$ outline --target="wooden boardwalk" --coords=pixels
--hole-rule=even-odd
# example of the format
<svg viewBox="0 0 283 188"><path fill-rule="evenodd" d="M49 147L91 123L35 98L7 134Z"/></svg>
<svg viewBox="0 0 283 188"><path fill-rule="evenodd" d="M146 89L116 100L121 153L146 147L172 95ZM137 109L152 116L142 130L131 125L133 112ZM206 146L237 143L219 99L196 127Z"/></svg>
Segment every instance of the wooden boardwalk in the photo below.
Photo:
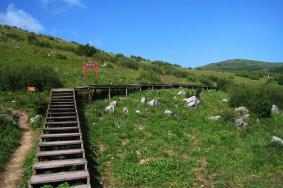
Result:
<svg viewBox="0 0 283 188"><path fill-rule="evenodd" d="M73 187L90 188L90 178L85 157L85 152L84 150L79 118L77 109L74 89L54 89L50 91L52 96L47 112L45 122L40 138L41 140L39 144L39 151L37 154L37 161L33 166L33 175L29 182L29 187L32 188L42 187L44 185L53 185L55 186L67 182Z"/></svg>
<svg viewBox="0 0 283 188"><path fill-rule="evenodd" d="M206 90L217 89L214 87L200 85L182 84L175 84L171 83L169 84L129 84L121 85L123 84L117 85L92 85L80 87L75 87L75 92L79 94L83 94L88 96L88 100L90 101L97 95L98 91L102 91L107 92L107 95L109 99L111 98L113 94L118 91L119 92L127 96L130 92L135 91L151 90L170 89L177 89L181 88L188 89L199 89Z"/></svg>

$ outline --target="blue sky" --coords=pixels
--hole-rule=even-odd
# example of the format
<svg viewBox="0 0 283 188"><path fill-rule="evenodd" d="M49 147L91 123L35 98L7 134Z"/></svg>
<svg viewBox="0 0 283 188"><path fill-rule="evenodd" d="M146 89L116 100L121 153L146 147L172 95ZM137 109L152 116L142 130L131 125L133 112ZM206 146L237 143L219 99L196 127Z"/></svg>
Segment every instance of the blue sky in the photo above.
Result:
<svg viewBox="0 0 283 188"><path fill-rule="evenodd" d="M194 67L224 60L239 58L277 62L283 62L283 0L27 0L0 0L0 23L15 25L29 30L83 43L90 43L99 48L109 52L120 53L127 55L136 55L153 60L162 60L188 67Z"/></svg>

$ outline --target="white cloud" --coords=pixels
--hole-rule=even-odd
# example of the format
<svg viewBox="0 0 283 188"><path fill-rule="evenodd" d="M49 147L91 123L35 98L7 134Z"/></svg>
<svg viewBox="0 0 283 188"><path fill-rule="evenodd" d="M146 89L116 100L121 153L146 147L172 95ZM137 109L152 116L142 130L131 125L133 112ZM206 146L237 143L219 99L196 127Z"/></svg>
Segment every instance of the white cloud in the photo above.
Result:
<svg viewBox="0 0 283 188"><path fill-rule="evenodd" d="M51 4L56 4L56 6L59 2L59 4L62 3L66 4L66 5L74 7L75 6L83 8L85 8L85 4L80 0L39 0L40 3L45 7L46 7Z"/></svg>
<svg viewBox="0 0 283 188"><path fill-rule="evenodd" d="M15 26L21 28L26 29L30 31L36 32L40 32L44 31L44 28L42 24L36 19L31 15L20 9L18 9L12 4L10 4L7 9L5 13L0 13L0 23Z"/></svg>

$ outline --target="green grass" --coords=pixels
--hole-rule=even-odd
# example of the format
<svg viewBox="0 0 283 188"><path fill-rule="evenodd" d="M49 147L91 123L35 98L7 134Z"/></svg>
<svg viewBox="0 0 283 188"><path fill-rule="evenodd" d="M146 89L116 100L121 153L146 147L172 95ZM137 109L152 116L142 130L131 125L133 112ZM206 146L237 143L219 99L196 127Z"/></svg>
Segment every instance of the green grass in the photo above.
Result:
<svg viewBox="0 0 283 188"><path fill-rule="evenodd" d="M256 125L256 117L253 113L249 119L249 127L244 130L239 130L230 122L225 121L213 122L208 121L207 117L213 115L222 115L231 109L222 100L227 95L221 92L211 91L202 93L203 103L198 109L185 108L181 96L174 100L172 96L176 96L177 90L167 90L165 91L152 91L132 94L129 98L116 98L118 105L114 115L105 114L104 109L109 102L108 100L97 101L86 105L83 110L86 120L83 124L84 129L88 131L87 136L88 149L97 154L98 170L101 174L101 181L106 185L118 187L189 187L194 186L198 187L202 185L209 187L213 185L217 187L251 187L264 187L268 185L279 186L282 179L283 164L282 160L283 154L282 147L269 144L272 135L283 136L282 118L282 114L271 118L262 120L260 125ZM140 100L143 95L148 99L157 99L162 103L158 108L140 104ZM168 117L164 115L165 108L174 112L176 116ZM127 117L122 114L123 107L128 107L130 112ZM142 111L141 115L135 113L136 108Z"/></svg>
<svg viewBox="0 0 283 188"><path fill-rule="evenodd" d="M15 125L9 122L6 122L0 119L0 149L1 153L0 158L0 172L4 170L5 165L9 160L11 155L12 155L14 150L18 147L21 134L21 130ZM13 117L13 115L2 107L0 109L0 114L7 114Z"/></svg>

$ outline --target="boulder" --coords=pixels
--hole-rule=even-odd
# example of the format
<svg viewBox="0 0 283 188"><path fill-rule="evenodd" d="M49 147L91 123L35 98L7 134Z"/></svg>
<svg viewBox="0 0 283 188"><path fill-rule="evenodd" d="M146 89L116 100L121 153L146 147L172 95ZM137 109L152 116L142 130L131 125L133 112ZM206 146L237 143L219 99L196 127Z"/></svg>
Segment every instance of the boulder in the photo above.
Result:
<svg viewBox="0 0 283 188"><path fill-rule="evenodd" d="M237 118L236 120L235 118L234 125L240 128L246 128L248 124L248 123L244 121L244 118L240 117L242 118Z"/></svg>
<svg viewBox="0 0 283 188"><path fill-rule="evenodd" d="M141 102L143 105L146 101L146 98L144 97L142 97Z"/></svg>
<svg viewBox="0 0 283 188"><path fill-rule="evenodd" d="M42 119L42 115L37 115L33 118L30 118L30 121L33 125L33 123L37 123Z"/></svg>
<svg viewBox="0 0 283 188"><path fill-rule="evenodd" d="M235 108L235 112L238 112L242 114L248 114L249 112L249 111L246 107L242 106L240 107Z"/></svg>
<svg viewBox="0 0 283 188"><path fill-rule="evenodd" d="M271 142L274 143L278 143L282 145L283 145L283 140L281 138L274 136L272 136Z"/></svg>
<svg viewBox="0 0 283 188"><path fill-rule="evenodd" d="M159 101L158 101L154 99L146 103L150 106L155 106L160 105Z"/></svg>
<svg viewBox="0 0 283 188"><path fill-rule="evenodd" d="M271 110L272 114L278 114L279 113L279 109L276 105L272 105L272 106Z"/></svg>
<svg viewBox="0 0 283 188"><path fill-rule="evenodd" d="M123 109L123 113L124 115L128 115L129 112L127 107L124 107Z"/></svg>
<svg viewBox="0 0 283 188"><path fill-rule="evenodd" d="M222 118L220 117L222 116L217 115L218 116L212 116L208 117L208 119L213 121L217 121Z"/></svg>
<svg viewBox="0 0 283 188"><path fill-rule="evenodd" d="M116 106L117 105L117 101L114 101L110 103L109 106L111 105Z"/></svg>
<svg viewBox="0 0 283 188"><path fill-rule="evenodd" d="M114 113L115 107L114 105L110 105L105 108L105 112L107 112L111 114Z"/></svg>
<svg viewBox="0 0 283 188"><path fill-rule="evenodd" d="M179 91L177 95L186 95L186 92L184 90L180 90L182 91Z"/></svg>
<svg viewBox="0 0 283 188"><path fill-rule="evenodd" d="M193 106L197 107L200 103L201 101L195 96L191 96L193 97L190 97L182 100L185 101L187 107L195 107Z"/></svg>
<svg viewBox="0 0 283 188"><path fill-rule="evenodd" d="M3 123L9 123L13 125L16 125L16 122L13 118L13 117L7 114L0 114L0 125Z"/></svg>
<svg viewBox="0 0 283 188"><path fill-rule="evenodd" d="M140 114L141 114L141 111L140 110L136 110L135 113Z"/></svg>
<svg viewBox="0 0 283 188"><path fill-rule="evenodd" d="M172 115L172 111L171 111L167 109L165 111L165 115L170 116Z"/></svg>
<svg viewBox="0 0 283 188"><path fill-rule="evenodd" d="M222 101L226 103L228 102L228 99L224 98Z"/></svg>

